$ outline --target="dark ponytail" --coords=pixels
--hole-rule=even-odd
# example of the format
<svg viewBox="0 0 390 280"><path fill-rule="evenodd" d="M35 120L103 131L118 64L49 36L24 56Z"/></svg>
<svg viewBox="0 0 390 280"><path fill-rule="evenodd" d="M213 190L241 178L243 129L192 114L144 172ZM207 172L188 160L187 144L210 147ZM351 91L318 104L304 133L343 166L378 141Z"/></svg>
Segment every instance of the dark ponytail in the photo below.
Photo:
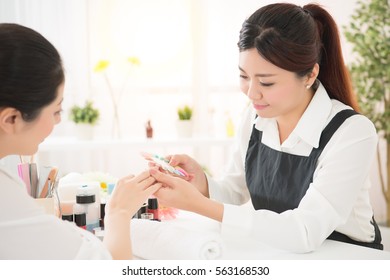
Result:
<svg viewBox="0 0 390 280"><path fill-rule="evenodd" d="M277 4L270 4L259 9L248 18L243 24L240 34L238 45L240 52L252 48L256 48L261 56L275 65L290 72L295 72L299 77L303 77L311 73L315 64L318 63L320 67L318 79L322 82L328 93L331 98L336 99L353 108L358 111L358 106L354 95L348 73L343 61L341 46L336 23L328 12L318 5L314 4L307 5L302 8L294 4L282 3Z"/></svg>
<svg viewBox="0 0 390 280"><path fill-rule="evenodd" d="M359 110L357 101L353 91L351 82L348 71L344 63L338 29L334 20L328 12L319 6L314 4L308 4L303 7L303 9L309 12L316 22L318 30L322 43L321 55L319 64L320 66L320 70L318 78L327 90L331 98L336 99L350 106L357 111Z"/></svg>

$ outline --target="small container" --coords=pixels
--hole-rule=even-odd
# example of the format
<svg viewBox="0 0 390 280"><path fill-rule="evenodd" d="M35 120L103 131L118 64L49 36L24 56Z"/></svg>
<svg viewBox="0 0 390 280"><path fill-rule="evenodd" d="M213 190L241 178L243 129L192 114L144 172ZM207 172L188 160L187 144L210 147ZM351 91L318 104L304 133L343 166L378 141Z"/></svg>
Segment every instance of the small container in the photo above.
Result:
<svg viewBox="0 0 390 280"><path fill-rule="evenodd" d="M99 223L100 227L104 229L104 223L105 213L105 209L106 203L101 203L100 206L100 218Z"/></svg>
<svg viewBox="0 0 390 280"><path fill-rule="evenodd" d="M86 185L78 189L76 197L76 203L74 206L74 212L86 212L86 225L88 231L93 232L93 228L99 227L100 213L100 203L97 203L95 193Z"/></svg>
<svg viewBox="0 0 390 280"><path fill-rule="evenodd" d="M141 219L141 216L142 214L147 212L147 203L144 203L142 207L134 214L133 218Z"/></svg>
<svg viewBox="0 0 390 280"><path fill-rule="evenodd" d="M141 215L141 219L145 219L152 220L154 219L154 217L153 213L142 213Z"/></svg>
<svg viewBox="0 0 390 280"><path fill-rule="evenodd" d="M152 213L153 215L153 220L160 220L159 215L159 211L158 202L157 198L149 198L148 200L147 213Z"/></svg>
<svg viewBox="0 0 390 280"><path fill-rule="evenodd" d="M61 219L64 220L68 221L73 222L74 220L73 214L65 214L61 216Z"/></svg>
<svg viewBox="0 0 390 280"><path fill-rule="evenodd" d="M86 222L86 213L77 213L79 214L74 214L74 221L78 227L82 228L86 230L87 229Z"/></svg>

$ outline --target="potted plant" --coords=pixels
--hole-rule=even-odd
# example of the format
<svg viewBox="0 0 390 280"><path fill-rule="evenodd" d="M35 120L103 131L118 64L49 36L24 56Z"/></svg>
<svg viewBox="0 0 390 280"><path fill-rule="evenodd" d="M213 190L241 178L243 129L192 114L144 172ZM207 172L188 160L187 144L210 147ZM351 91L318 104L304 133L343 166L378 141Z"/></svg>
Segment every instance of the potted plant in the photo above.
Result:
<svg viewBox="0 0 390 280"><path fill-rule="evenodd" d="M99 119L100 114L98 109L93 106L93 102L88 99L83 107L76 105L72 106L70 112L70 119L76 124L77 134L80 139L85 140L91 140L93 137L93 127Z"/></svg>
<svg viewBox="0 0 390 280"><path fill-rule="evenodd" d="M178 118L177 127L177 132L179 137L191 137L192 135L193 126L192 117L193 111L191 107L187 105L184 106L177 109Z"/></svg>
<svg viewBox="0 0 390 280"><path fill-rule="evenodd" d="M350 66L350 72L354 87L357 94L362 113L372 120L375 125L380 137L380 142L385 142L385 151L378 146L378 151L377 155L379 175L382 190L387 206L387 226L390 226L390 65L390 6L388 0L372 0L370 1L359 1L349 26L344 27L345 34L347 41L353 44L353 51L356 56L355 60ZM387 176L383 175L383 167L387 161ZM387 177L387 183L384 182Z"/></svg>

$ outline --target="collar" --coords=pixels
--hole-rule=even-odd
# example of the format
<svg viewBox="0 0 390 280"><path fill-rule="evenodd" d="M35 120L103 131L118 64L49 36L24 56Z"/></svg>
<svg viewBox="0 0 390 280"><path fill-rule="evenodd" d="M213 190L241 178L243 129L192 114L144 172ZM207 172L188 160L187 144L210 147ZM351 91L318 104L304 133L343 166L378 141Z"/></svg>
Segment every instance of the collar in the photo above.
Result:
<svg viewBox="0 0 390 280"><path fill-rule="evenodd" d="M300 139L315 148L319 146L320 137L322 132L328 121L328 118L331 112L332 107L332 103L330 98L322 84L319 82L319 86L307 108L289 138L283 144L283 146L287 147L295 145ZM277 130L277 124L274 118L269 119L257 117L253 122L257 130L263 131L268 130L272 125L272 130Z"/></svg>
<svg viewBox="0 0 390 280"><path fill-rule="evenodd" d="M301 139L316 149L319 145L320 137L322 132L324 128L328 122L328 118L331 112L332 107L332 103L330 98L322 84L320 83L318 88L313 97L307 108L299 121L293 132L293 134Z"/></svg>

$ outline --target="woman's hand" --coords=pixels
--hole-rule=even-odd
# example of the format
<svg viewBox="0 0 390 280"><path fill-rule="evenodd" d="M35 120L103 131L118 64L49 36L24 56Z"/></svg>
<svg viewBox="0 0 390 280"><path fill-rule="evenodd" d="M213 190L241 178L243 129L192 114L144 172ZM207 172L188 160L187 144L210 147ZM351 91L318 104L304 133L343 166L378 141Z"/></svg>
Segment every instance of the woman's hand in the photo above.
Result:
<svg viewBox="0 0 390 280"><path fill-rule="evenodd" d="M185 179L196 187L204 196L209 197L208 184L206 176L203 169L198 162L189 156L184 154L173 155L167 156L170 165L174 166L178 166L185 170L189 175Z"/></svg>
<svg viewBox="0 0 390 280"><path fill-rule="evenodd" d="M132 258L132 252L130 234L130 222L132 217L147 199L151 195L157 191L161 187L162 183L157 183L155 179L150 175L149 171L145 171L136 176L130 175L118 181L110 198L106 205L105 224L105 235L103 242L110 252L113 259L128 259Z"/></svg>
<svg viewBox="0 0 390 280"><path fill-rule="evenodd" d="M161 204L169 206L176 208L190 211L194 211L197 206L198 201L204 197L194 185L180 177L169 175L171 174L166 174L155 169L151 169L150 172L152 176L156 178L157 181L163 184L163 187L161 188L154 194L158 199Z"/></svg>
<svg viewBox="0 0 390 280"><path fill-rule="evenodd" d="M112 213L117 211L126 212L130 218L134 215L146 200L161 187L161 183L157 183L154 177L150 175L149 171L145 171L136 176L132 175L123 178L118 181L110 198L107 204L106 209L106 216L110 216Z"/></svg>
<svg viewBox="0 0 390 280"><path fill-rule="evenodd" d="M157 181L162 183L164 185L154 194L162 204L184 210L191 211L221 222L222 220L224 208L222 204L212 200L202 195L194 185L180 177L173 176L169 174L162 173L156 169L151 169L150 172L152 176L156 178Z"/></svg>

